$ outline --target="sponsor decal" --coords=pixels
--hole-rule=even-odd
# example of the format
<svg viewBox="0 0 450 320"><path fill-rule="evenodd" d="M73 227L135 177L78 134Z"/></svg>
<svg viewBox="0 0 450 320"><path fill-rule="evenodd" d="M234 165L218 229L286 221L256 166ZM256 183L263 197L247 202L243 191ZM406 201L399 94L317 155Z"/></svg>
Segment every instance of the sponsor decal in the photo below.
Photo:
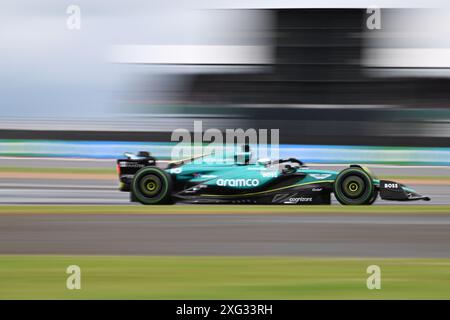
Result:
<svg viewBox="0 0 450 320"><path fill-rule="evenodd" d="M384 188L389 189L395 189L399 188L398 183L384 183Z"/></svg>
<svg viewBox="0 0 450 320"><path fill-rule="evenodd" d="M287 194L277 194L273 197L272 202L273 203L277 203L282 202L285 204L296 204L300 202L312 202L314 198L310 197L297 196L297 193L289 193Z"/></svg>
<svg viewBox="0 0 450 320"><path fill-rule="evenodd" d="M311 177L322 180L323 179L325 179L331 176L333 174L310 174Z"/></svg>
<svg viewBox="0 0 450 320"><path fill-rule="evenodd" d="M177 174L181 173L183 169L180 167L178 168L173 168L168 171L173 174Z"/></svg>
<svg viewBox="0 0 450 320"><path fill-rule="evenodd" d="M283 203L288 204L296 204L300 202L312 202L312 197L292 197L287 201Z"/></svg>
<svg viewBox="0 0 450 320"><path fill-rule="evenodd" d="M218 179L215 183L219 186L243 187L255 187L259 185L259 180L257 179Z"/></svg>
<svg viewBox="0 0 450 320"><path fill-rule="evenodd" d="M319 192L323 190L323 188L312 188L311 190L314 192Z"/></svg>
<svg viewBox="0 0 450 320"><path fill-rule="evenodd" d="M136 168L140 168L145 166L144 164L140 164L135 162L127 162L123 161L125 162L119 162L119 166L122 167Z"/></svg>
<svg viewBox="0 0 450 320"><path fill-rule="evenodd" d="M268 178L274 178L278 176L278 175L277 171L269 171L267 172L263 172L261 173L263 177Z"/></svg>

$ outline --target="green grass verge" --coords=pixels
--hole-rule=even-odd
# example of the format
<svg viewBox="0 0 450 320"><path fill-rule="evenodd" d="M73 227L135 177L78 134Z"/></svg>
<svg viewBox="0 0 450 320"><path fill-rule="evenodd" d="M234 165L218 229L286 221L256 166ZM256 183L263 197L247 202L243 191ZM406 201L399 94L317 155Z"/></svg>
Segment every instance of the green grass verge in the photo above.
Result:
<svg viewBox="0 0 450 320"><path fill-rule="evenodd" d="M91 256L0 256L0 299L450 299L450 259L331 259L280 257L151 257L131 256L123 257ZM70 265L78 265L81 269L81 290L67 290L66 285L66 268ZM374 264L381 268L381 290L370 290L366 288L367 267Z"/></svg>
<svg viewBox="0 0 450 320"><path fill-rule="evenodd" d="M450 214L450 205L403 205L343 206L339 205L301 206L263 205L171 205L168 206L162 205L145 206L141 205L36 205L0 205L0 214L144 214L148 215L157 214L206 214L210 215L219 214L358 214L362 215L379 214Z"/></svg>

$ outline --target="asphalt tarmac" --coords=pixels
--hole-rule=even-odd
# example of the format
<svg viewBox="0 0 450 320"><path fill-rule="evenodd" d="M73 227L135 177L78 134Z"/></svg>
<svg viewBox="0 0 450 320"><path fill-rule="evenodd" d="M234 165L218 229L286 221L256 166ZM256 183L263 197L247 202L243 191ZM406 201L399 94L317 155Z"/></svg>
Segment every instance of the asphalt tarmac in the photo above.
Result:
<svg viewBox="0 0 450 320"><path fill-rule="evenodd" d="M0 204L86 204L121 205L130 204L128 193L117 191L117 180L87 180L53 179L8 179L0 179ZM450 204L450 185L425 185L421 184L412 186L418 193L431 197L431 202L401 202L402 205L427 204ZM398 204L397 202L377 200L375 205ZM332 203L338 205L337 201L333 198Z"/></svg>
<svg viewBox="0 0 450 320"><path fill-rule="evenodd" d="M124 255L238 255L358 257L450 257L450 215L407 216L383 215L277 215L274 211L274 215L114 215L68 215L63 214L5 215L0 215L0 254L61 254L74 255L79 254Z"/></svg>
<svg viewBox="0 0 450 320"><path fill-rule="evenodd" d="M450 257L450 215L413 214L409 215L381 214L343 214L289 215L273 213L274 214L230 215L211 214L193 215L185 214L181 215L89 214L84 215L62 214L0 214L0 254L71 254L138 255L271 255L344 257ZM37 205L42 204L105 204L122 205L129 204L128 194L117 191L117 179L32 179L23 178L4 178L0 179L0 205L20 204ZM6 167L14 166L27 167L46 167L50 166L104 168L114 164L110 160L100 161L27 160L18 162L14 159L1 159L0 164ZM449 167L376 167L372 170L379 175L422 176L449 176ZM422 184L412 185L419 193L432 197L430 202L418 202L427 205L450 204L450 186L446 184ZM379 200L374 205L396 204ZM400 203L414 205L416 201ZM325 166L332 169L341 167Z"/></svg>
<svg viewBox="0 0 450 320"><path fill-rule="evenodd" d="M112 204L116 205L129 204L129 193L122 193L117 191L118 181L114 175L109 179L68 179L28 178L24 179L6 178L0 179L0 204ZM98 169L115 168L115 160L75 159L59 159L49 158L43 159L21 158L0 158L0 167L65 168L83 168ZM381 176L435 177L450 177L450 167L383 166L374 165L369 167L376 175ZM450 204L450 184L435 185L423 183L416 185L410 185L419 193L431 197L429 204ZM334 170L340 170L347 165L314 165L310 167ZM385 204L396 204L393 202L377 201L376 205ZM413 202L402 202L402 204L416 204Z"/></svg>
<svg viewBox="0 0 450 320"><path fill-rule="evenodd" d="M46 168L81 168L114 169L116 165L116 160L112 159L87 159L65 158L35 158L13 157L0 157L0 167L23 167ZM450 176L450 166L411 166L383 165L369 164L368 166L375 174L380 175L414 176ZM340 170L348 166L348 164L306 164L312 168L320 168L332 170Z"/></svg>

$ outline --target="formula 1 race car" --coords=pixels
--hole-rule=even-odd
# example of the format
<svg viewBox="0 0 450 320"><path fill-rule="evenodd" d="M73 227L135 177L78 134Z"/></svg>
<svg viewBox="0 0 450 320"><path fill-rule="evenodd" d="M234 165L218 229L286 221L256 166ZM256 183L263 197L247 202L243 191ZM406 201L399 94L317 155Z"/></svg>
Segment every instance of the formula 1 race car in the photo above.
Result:
<svg viewBox="0 0 450 320"><path fill-rule="evenodd" d="M412 189L394 181L378 180L365 166L351 165L340 172L307 168L300 160L292 158L275 160L262 159L252 163L250 150L247 145L242 152L234 156L234 161L221 163L203 161L199 164L196 158L171 162L163 166L147 152L140 152L136 154L125 153L126 158L116 160L120 183L120 190L130 192L130 200L144 204L168 204L176 202L219 204L331 204L331 193L342 205L371 205L379 197L384 200L404 201L421 200L430 201L429 197L419 195Z"/></svg>

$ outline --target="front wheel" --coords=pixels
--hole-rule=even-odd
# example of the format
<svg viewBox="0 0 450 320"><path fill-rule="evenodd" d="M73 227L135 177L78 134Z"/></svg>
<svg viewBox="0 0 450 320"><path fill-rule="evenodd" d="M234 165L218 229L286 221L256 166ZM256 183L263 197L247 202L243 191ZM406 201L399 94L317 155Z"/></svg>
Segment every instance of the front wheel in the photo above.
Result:
<svg viewBox="0 0 450 320"><path fill-rule="evenodd" d="M171 176L163 170L156 167L146 167L139 170L134 177L131 184L131 198L143 204L151 205L149 204L167 204L171 202L172 182Z"/></svg>
<svg viewBox="0 0 450 320"><path fill-rule="evenodd" d="M371 204L376 200L377 191L373 183L372 177L368 173L361 169L352 167L344 170L339 173L334 183L334 193L337 200L344 205L366 205Z"/></svg>

